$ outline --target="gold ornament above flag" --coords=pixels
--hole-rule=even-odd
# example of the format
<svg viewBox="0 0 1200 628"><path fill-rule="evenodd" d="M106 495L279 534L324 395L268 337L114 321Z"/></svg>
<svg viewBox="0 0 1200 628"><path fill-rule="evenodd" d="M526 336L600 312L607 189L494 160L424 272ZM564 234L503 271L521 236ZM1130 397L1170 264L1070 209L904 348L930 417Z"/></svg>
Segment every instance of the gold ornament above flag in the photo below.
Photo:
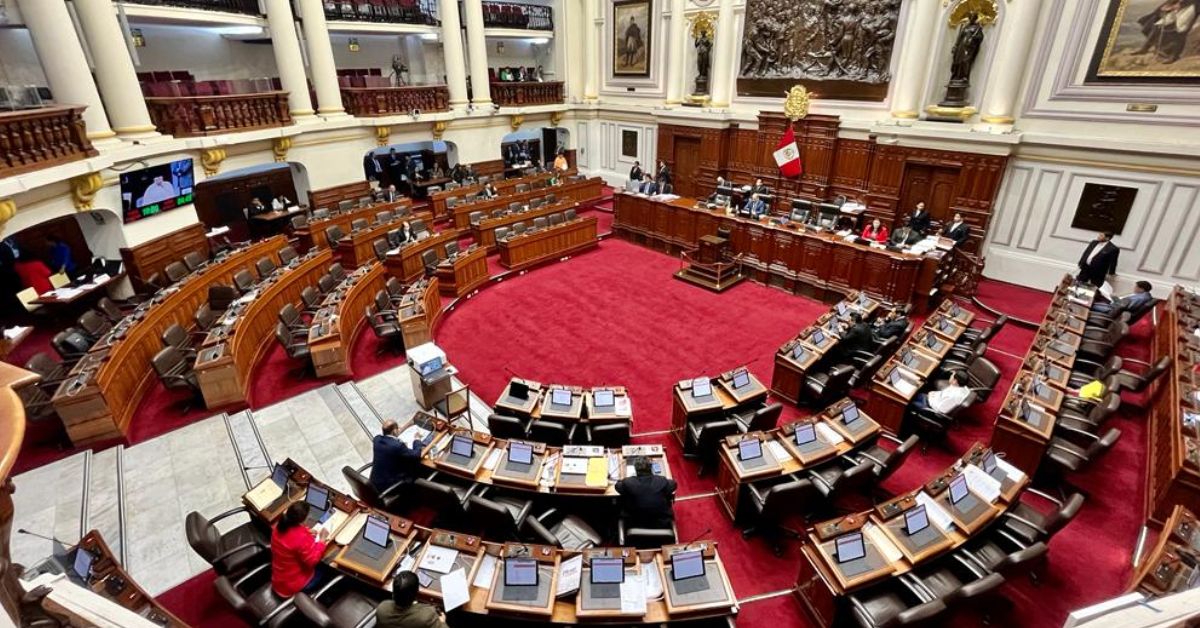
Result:
<svg viewBox="0 0 1200 628"><path fill-rule="evenodd" d="M811 101L811 97L807 89L801 85L795 85L789 90L784 106L785 115L793 122L808 115Z"/></svg>

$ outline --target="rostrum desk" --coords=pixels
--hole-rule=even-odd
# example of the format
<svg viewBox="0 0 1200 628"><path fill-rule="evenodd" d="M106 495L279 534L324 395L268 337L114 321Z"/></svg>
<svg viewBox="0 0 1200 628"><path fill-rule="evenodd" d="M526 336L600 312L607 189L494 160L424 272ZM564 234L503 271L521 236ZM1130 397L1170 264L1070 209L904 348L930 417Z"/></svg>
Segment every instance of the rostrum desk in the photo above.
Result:
<svg viewBox="0 0 1200 628"><path fill-rule="evenodd" d="M823 300L839 299L850 290L862 290L874 298L892 304L911 303L915 314L923 314L932 304L930 295L941 296L940 286L949 280L954 250L917 255L849 242L833 233L807 230L793 223L779 224L727 215L721 210L710 210L696 206L700 201L684 197L666 201L644 196L618 192L614 200L614 232L639 243L660 248L672 253L697 249L703 236L715 235L722 228L730 230L729 250L760 282L783 286L787 290L807 292Z"/></svg>
<svg viewBox="0 0 1200 628"><path fill-rule="evenodd" d="M499 243L500 257L500 264L507 269L514 270L527 267L597 246L599 241L597 231L598 219L594 216L586 216L542 229L507 238Z"/></svg>
<svg viewBox="0 0 1200 628"><path fill-rule="evenodd" d="M278 260L278 250L286 246L286 240L280 235L231 252L160 292L149 302L117 324L112 331L94 345L92 349L76 366L55 392L53 402L74 445L80 446L125 436L132 416L149 387L158 385L150 361L162 347L160 336L172 323L190 328L197 308L208 300L208 287L218 284L232 285L232 276L241 269L253 269L255 261L264 256Z"/></svg>
<svg viewBox="0 0 1200 628"><path fill-rule="evenodd" d="M348 275L341 285L324 299L320 308L312 319L307 340L314 369L318 377L351 375L351 370L349 357L354 340L367 322L364 314L366 306L374 303L374 294L385 286L383 264L375 262Z"/></svg>

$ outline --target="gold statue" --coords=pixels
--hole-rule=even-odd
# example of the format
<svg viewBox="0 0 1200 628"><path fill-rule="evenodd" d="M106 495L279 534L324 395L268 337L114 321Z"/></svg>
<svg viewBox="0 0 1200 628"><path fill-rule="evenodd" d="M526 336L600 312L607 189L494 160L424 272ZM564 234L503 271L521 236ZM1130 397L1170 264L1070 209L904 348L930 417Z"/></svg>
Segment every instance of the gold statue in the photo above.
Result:
<svg viewBox="0 0 1200 628"><path fill-rule="evenodd" d="M784 107L784 111L787 117L793 122L808 115L811 101L811 96L806 88L801 85L795 85L787 92Z"/></svg>

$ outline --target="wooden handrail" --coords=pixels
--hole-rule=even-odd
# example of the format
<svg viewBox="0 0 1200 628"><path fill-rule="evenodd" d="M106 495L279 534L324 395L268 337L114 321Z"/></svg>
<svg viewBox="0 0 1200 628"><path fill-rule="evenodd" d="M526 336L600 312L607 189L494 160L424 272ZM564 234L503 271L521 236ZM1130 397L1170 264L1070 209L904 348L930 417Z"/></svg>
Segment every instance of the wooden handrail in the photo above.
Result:
<svg viewBox="0 0 1200 628"><path fill-rule="evenodd" d="M178 137L200 136L266 128L288 126L292 124L287 102L288 92L273 91L247 94L192 96L150 97L145 99L153 122L159 131Z"/></svg>
<svg viewBox="0 0 1200 628"><path fill-rule="evenodd" d="M63 105L4 112L0 113L0 178L11 176L87 158L98 154L87 137L86 129L82 116L85 106Z"/></svg>
<svg viewBox="0 0 1200 628"><path fill-rule="evenodd" d="M20 600L23 593L17 579L18 575L11 558L10 538L14 512L12 494L15 490L10 475L21 449L26 428L26 418L23 404L16 391L22 387L36 383L40 377L36 374L0 361L0 604L15 624L20 625Z"/></svg>
<svg viewBox="0 0 1200 628"><path fill-rule="evenodd" d="M384 87L357 87L341 88L343 104L347 112L354 116L369 117L399 114L406 114L414 110L419 110L423 113L449 111L449 95L447 85L433 85L431 86Z"/></svg>
<svg viewBox="0 0 1200 628"><path fill-rule="evenodd" d="M490 83L491 96L494 102L501 106L513 106L559 104L564 102L563 82L559 81L551 82L494 82Z"/></svg>

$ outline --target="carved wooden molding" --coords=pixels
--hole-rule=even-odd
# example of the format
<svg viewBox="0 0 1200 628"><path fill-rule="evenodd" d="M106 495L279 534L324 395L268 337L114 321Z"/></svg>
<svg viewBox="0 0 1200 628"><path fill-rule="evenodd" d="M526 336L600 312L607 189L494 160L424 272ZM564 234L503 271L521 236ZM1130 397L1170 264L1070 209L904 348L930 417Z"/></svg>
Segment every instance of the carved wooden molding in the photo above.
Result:
<svg viewBox="0 0 1200 628"><path fill-rule="evenodd" d="M94 197L103 186L103 179L98 172L92 172L87 174L76 176L70 180L70 185L74 204L77 210L82 211L92 210Z"/></svg>
<svg viewBox="0 0 1200 628"><path fill-rule="evenodd" d="M220 165L227 157L225 148L210 148L202 151L200 157L201 164L207 176L213 176L219 172Z"/></svg>

